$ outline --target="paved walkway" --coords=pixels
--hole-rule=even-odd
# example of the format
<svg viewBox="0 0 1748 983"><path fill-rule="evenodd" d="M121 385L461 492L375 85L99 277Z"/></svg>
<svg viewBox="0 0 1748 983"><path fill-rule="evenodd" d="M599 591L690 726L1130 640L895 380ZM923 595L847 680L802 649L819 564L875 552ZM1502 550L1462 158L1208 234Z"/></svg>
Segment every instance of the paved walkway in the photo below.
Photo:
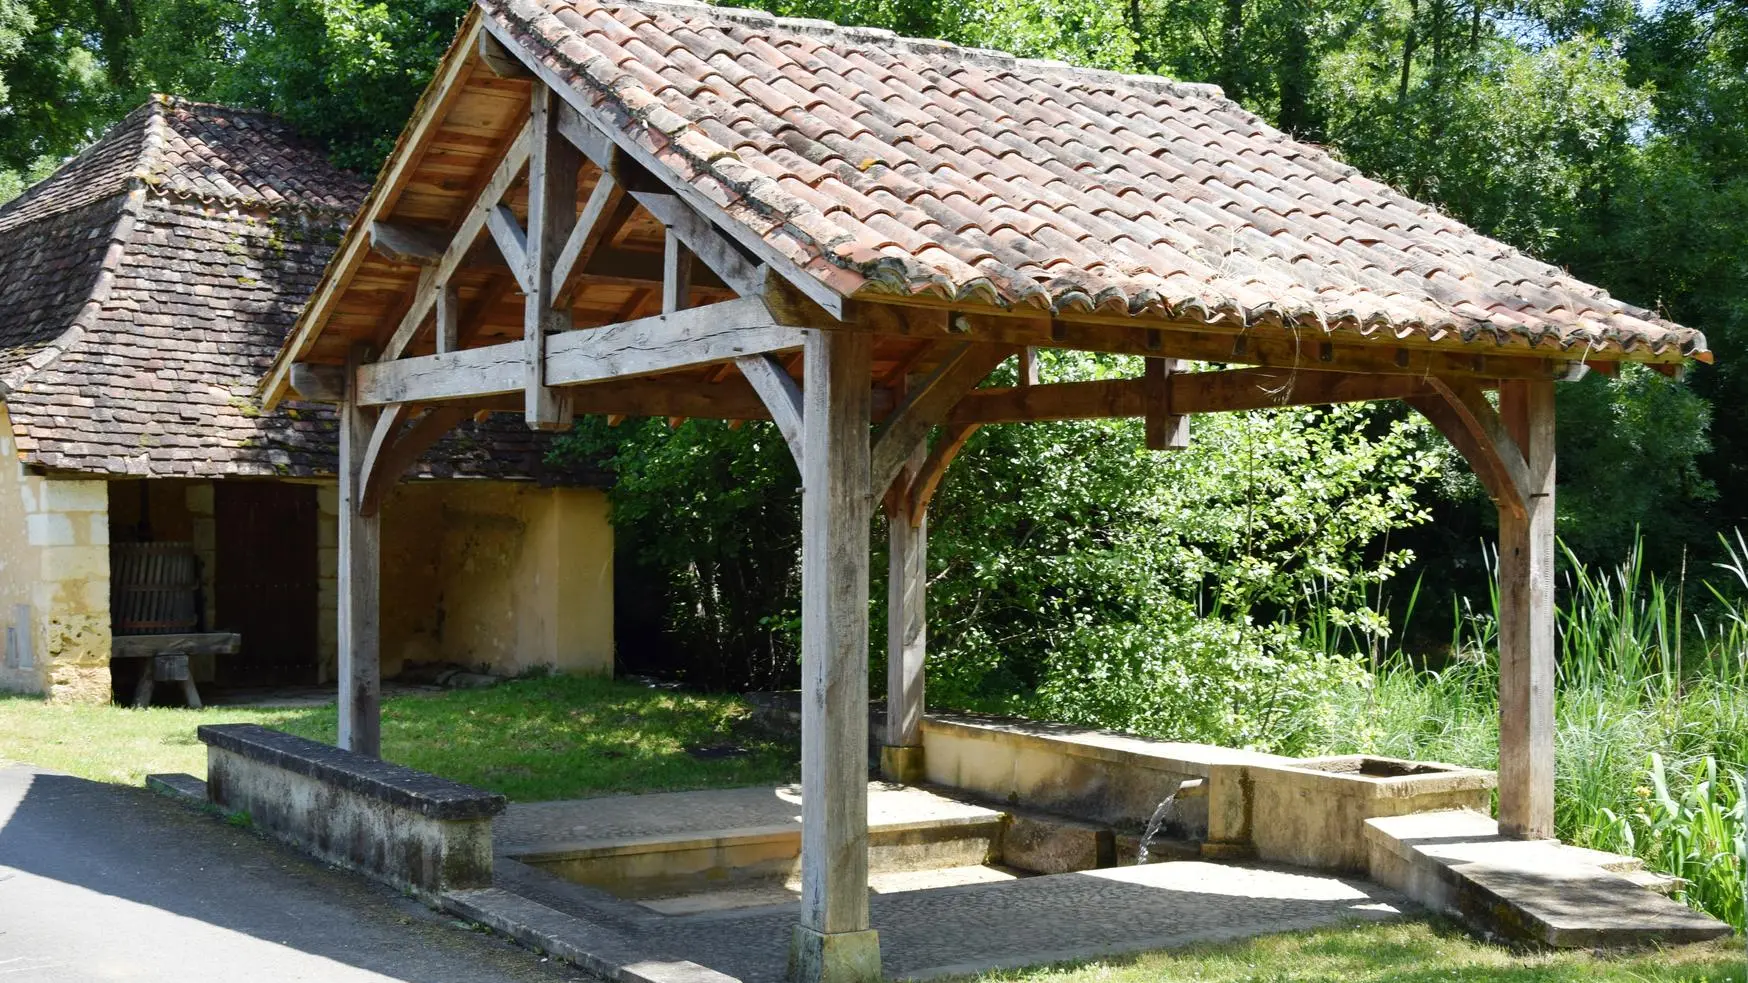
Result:
<svg viewBox="0 0 1748 983"><path fill-rule="evenodd" d="M0 764L0 979L52 983L117 980L174 983L214 981L345 983L527 983L585 979L581 972L485 935L461 930L425 907L385 891L351 874L331 870L251 834L148 792Z"/></svg>
<svg viewBox="0 0 1748 983"><path fill-rule="evenodd" d="M872 896L871 921L880 934L884 965L889 979L922 978L1094 958L1326 926L1352 919L1375 920L1397 917L1406 901L1399 894L1363 881L1271 868L1186 861L1046 876ZM577 919L569 928L579 950L609 953L609 961L686 960L749 983L782 983L797 904L667 917L512 862L500 863L499 887ZM527 915L507 908L506 923ZM473 903L488 906L493 898L477 897Z"/></svg>

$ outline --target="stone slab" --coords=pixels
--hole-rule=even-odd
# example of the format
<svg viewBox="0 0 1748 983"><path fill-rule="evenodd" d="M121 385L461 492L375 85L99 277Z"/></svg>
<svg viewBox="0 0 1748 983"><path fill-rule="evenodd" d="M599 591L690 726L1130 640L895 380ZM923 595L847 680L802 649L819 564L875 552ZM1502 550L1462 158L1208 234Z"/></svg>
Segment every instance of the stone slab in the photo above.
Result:
<svg viewBox="0 0 1748 983"><path fill-rule="evenodd" d="M253 724L199 725L196 736L205 744L371 798L438 820L465 820L490 818L505 810L506 797L443 778Z"/></svg>
<svg viewBox="0 0 1748 983"><path fill-rule="evenodd" d="M614 796L552 802L511 804L494 822L494 839L499 853L517 856L573 850L615 849L628 844L705 841L783 830L800 831L801 798L799 785ZM871 781L868 794L870 832L922 829L1001 821L1001 811L914 787Z"/></svg>
<svg viewBox="0 0 1748 983"><path fill-rule="evenodd" d="M208 804L207 786L204 781L186 773L164 773L147 775L145 781L146 788L191 805L204 806Z"/></svg>
<svg viewBox="0 0 1748 983"><path fill-rule="evenodd" d="M1111 829L1045 815L1015 813L1002 837L1001 860L1004 865L1040 874L1055 874L1117 866L1115 839Z"/></svg>
<svg viewBox="0 0 1748 983"><path fill-rule="evenodd" d="M1402 888L1424 904L1457 916L1477 931L1557 947L1611 947L1696 942L1730 934L1728 925L1667 898L1603 864L1624 866L1627 874L1637 874L1631 858L1566 846L1554 840L1528 841L1502 837L1492 819L1466 810L1369 819L1366 828L1373 877Z"/></svg>

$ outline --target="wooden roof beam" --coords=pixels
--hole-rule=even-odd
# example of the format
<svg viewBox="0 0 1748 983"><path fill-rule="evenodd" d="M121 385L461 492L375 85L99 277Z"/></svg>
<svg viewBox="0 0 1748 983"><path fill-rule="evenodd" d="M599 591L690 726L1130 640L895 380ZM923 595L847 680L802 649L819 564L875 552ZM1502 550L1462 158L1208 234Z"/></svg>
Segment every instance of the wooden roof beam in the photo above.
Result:
<svg viewBox="0 0 1748 983"><path fill-rule="evenodd" d="M1293 406L1415 398L1437 393L1435 382L1406 377L1252 368L1172 375L1166 411L1172 416L1188 416L1201 413L1242 411ZM1146 417L1154 398L1147 378L1059 383L973 390L962 398L947 419L956 426L1062 420Z"/></svg>
<svg viewBox="0 0 1748 983"><path fill-rule="evenodd" d="M758 298L744 298L598 328L563 332L545 337L545 385L554 388L665 372L758 354L796 349L802 346L802 329L781 323ZM370 363L358 368L358 401L362 406L481 398L523 390L526 359L522 341L517 341L441 354Z"/></svg>
<svg viewBox="0 0 1748 983"><path fill-rule="evenodd" d="M1260 328L1236 333L1205 325L1148 325L1134 320L1089 321L1000 313L964 312L909 304L860 302L848 314L846 325L859 329L914 338L984 341L1017 346L1043 347L1321 372L1356 373L1493 381L1513 379L1562 381L1582 376L1587 364L1571 357L1500 348L1495 351L1457 351L1378 341L1353 341L1327 338L1317 329Z"/></svg>

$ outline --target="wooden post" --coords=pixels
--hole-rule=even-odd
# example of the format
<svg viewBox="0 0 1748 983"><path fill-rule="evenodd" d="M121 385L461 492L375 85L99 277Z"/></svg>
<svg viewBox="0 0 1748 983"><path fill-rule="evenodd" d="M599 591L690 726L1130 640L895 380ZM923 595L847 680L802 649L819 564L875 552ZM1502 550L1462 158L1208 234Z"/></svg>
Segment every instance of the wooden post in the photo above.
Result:
<svg viewBox="0 0 1748 983"><path fill-rule="evenodd" d="M1554 574L1555 396L1552 382L1506 382L1500 389L1500 417L1528 466L1529 480L1524 492L1525 515L1521 518L1501 508L1498 562L1500 618L1499 630L1500 692L1499 828L1505 835L1529 840L1554 836L1554 737L1555 675Z"/></svg>
<svg viewBox="0 0 1748 983"><path fill-rule="evenodd" d="M1145 362L1144 383L1146 393L1145 432L1145 446L1150 450L1180 450L1188 447L1190 417L1183 415L1170 415L1169 410L1171 399L1172 376L1177 367L1177 360L1169 358L1147 358Z"/></svg>
<svg viewBox="0 0 1748 983"><path fill-rule="evenodd" d="M379 553L380 517L361 513L364 455L375 426L377 410L356 405L357 368L368 358L362 346L354 350L348 362L347 389L340 411L338 610L338 744L342 748L373 757L380 757Z"/></svg>
<svg viewBox="0 0 1748 983"><path fill-rule="evenodd" d="M867 674L870 494L871 336L861 332L808 330L805 343L803 491L802 708L802 883L800 916L790 952L789 975L797 983L876 983L882 978L877 934L869 928L867 798L868 683Z"/></svg>
<svg viewBox="0 0 1748 983"><path fill-rule="evenodd" d="M577 220L576 202L581 153L557 131L558 95L538 82L533 87L531 118L533 138L528 177L529 193L525 283L531 287L525 300L524 341L527 362L525 406L526 422L532 429L565 430L573 424L569 404L562 394L546 385L545 366L545 343L548 335L571 328L570 312L554 308L555 290L551 272Z"/></svg>
<svg viewBox="0 0 1748 983"><path fill-rule="evenodd" d="M881 757L881 773L889 782L914 783L924 779L924 762L921 732L925 688L927 507L915 508L913 484L930 451L923 443L895 482L886 502L889 537L887 652L887 722Z"/></svg>

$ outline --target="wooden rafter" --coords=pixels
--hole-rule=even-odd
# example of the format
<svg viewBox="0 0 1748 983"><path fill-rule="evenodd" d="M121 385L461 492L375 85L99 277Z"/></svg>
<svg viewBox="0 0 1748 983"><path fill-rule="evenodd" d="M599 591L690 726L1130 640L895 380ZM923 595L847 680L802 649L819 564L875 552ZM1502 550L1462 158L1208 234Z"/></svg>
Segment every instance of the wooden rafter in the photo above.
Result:
<svg viewBox="0 0 1748 983"><path fill-rule="evenodd" d="M402 354L436 304L439 290L448 283L463 263L477 238L484 229L491 214L529 161L533 142L532 125L525 125L514 138L481 192L464 216L439 261L426 269L397 328L379 356L380 360L394 360Z"/></svg>

